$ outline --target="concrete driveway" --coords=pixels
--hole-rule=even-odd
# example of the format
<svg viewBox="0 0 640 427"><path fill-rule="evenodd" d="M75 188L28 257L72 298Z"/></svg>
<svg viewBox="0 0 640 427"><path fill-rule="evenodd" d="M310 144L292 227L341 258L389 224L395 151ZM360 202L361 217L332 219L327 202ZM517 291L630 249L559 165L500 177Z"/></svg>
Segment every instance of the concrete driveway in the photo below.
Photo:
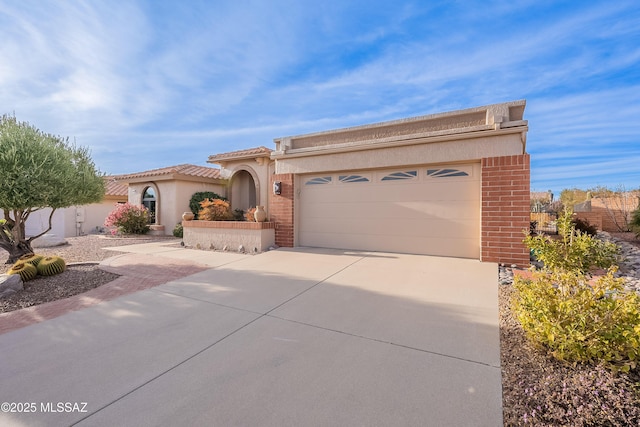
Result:
<svg viewBox="0 0 640 427"><path fill-rule="evenodd" d="M0 412L0 425L33 426L77 425L104 426L212 425L217 426L375 426L502 426L496 265L470 260L411 255L297 248L273 251L253 256L207 252L215 268L5 334L0 335L0 401L17 404L10 408L31 413ZM227 256L224 263L215 263L215 256ZM171 254L164 252L158 255L158 263Z"/></svg>

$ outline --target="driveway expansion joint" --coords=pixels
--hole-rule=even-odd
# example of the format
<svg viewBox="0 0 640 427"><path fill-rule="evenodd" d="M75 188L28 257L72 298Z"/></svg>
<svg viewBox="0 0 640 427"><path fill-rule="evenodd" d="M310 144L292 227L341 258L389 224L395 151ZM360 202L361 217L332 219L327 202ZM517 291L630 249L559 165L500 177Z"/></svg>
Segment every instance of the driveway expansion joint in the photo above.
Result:
<svg viewBox="0 0 640 427"><path fill-rule="evenodd" d="M397 343L365 336L334 329L311 324L304 322L288 319L269 314L265 314L264 316L288 322L336 333L383 344L394 346L429 354L446 358L458 360L464 362L471 363L491 368L501 369L501 367L493 364L478 361L437 352Z"/></svg>

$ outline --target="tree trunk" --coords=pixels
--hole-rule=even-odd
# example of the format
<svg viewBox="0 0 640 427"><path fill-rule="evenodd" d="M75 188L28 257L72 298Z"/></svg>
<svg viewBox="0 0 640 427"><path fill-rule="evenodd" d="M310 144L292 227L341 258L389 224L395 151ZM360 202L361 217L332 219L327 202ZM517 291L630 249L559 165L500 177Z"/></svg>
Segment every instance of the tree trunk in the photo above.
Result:
<svg viewBox="0 0 640 427"><path fill-rule="evenodd" d="M21 256L26 254L33 253L33 250L29 242L25 241L26 240L22 240L8 248L3 246L2 247L9 252L9 257L6 262L6 264L12 264L16 262Z"/></svg>

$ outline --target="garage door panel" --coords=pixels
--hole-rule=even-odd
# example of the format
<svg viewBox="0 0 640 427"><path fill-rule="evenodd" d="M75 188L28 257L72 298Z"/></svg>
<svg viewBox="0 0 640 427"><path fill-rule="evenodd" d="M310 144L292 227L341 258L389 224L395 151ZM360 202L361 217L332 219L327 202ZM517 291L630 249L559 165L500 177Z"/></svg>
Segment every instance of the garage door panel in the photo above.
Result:
<svg viewBox="0 0 640 427"><path fill-rule="evenodd" d="M393 252L402 253L417 253L432 254L440 256L446 256L466 258L477 258L479 253L474 249L475 239L459 239L448 237L426 237L412 236L402 239L396 239L386 240L381 248L381 236L372 235L366 234L357 239L350 237L347 239L344 234L336 233L310 233L309 238L315 243L311 245L300 244L306 246L328 247L357 250ZM412 248L422 248L423 252L415 252Z"/></svg>
<svg viewBox="0 0 640 427"><path fill-rule="evenodd" d="M464 185L452 191L451 186L438 183L432 184L420 182L402 187L381 185L349 185L323 186L327 188L303 188L301 193L303 197L322 203L327 202L339 203L352 201L375 202L379 203L388 202L421 201L431 201L454 202L462 200L479 200L479 195L476 187L470 188Z"/></svg>
<svg viewBox="0 0 640 427"><path fill-rule="evenodd" d="M468 203L459 201L446 203L421 201L405 201L388 203L376 202L356 202L344 203L332 202L307 204L305 219L315 217L327 221L327 225L344 220L349 216L354 216L359 219L370 218L387 222L396 219L400 220L413 218L428 221L433 219L444 218L476 219L478 215L468 210Z"/></svg>
<svg viewBox="0 0 640 427"><path fill-rule="evenodd" d="M307 226L317 234L339 234L362 235L368 234L383 237L387 239L410 236L466 238L479 232L479 224L474 220L454 219L456 220L441 218L426 222L422 219L404 219L400 221L382 221L371 218L344 218L340 220L336 220L330 228L326 227L326 218L307 218Z"/></svg>
<svg viewBox="0 0 640 427"><path fill-rule="evenodd" d="M458 168L464 170L465 176L429 176L427 170L450 171L455 167L425 167L415 168L416 174L399 174L405 178L395 181L381 181L396 171L354 172L323 175L320 185L306 185L314 176L302 176L299 203L298 245L381 251L479 258L480 214L480 196L479 165L466 165ZM340 176L366 177L370 181L352 182L340 182Z"/></svg>

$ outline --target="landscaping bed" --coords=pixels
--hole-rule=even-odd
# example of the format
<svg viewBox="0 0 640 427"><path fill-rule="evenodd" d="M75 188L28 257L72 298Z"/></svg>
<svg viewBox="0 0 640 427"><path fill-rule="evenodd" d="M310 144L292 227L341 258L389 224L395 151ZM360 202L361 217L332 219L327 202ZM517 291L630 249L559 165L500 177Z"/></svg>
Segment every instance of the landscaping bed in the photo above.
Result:
<svg viewBox="0 0 640 427"><path fill-rule="evenodd" d="M34 248L35 252L46 256L55 255L62 257L68 265L63 273L47 277L39 276L34 279L24 283L24 290L0 300L0 313L8 312L49 302L70 297L90 290L114 280L119 276L102 270L98 266L99 262L107 258L127 253L102 249L106 247L121 246L165 240L169 243L177 243L181 240L171 237L144 236L122 237L114 237L98 235L85 236L66 238L67 244L55 247L39 248ZM11 268L11 264L5 264L8 257L6 252L2 251L0 255L0 273L5 273ZM75 266L74 263L83 263Z"/></svg>
<svg viewBox="0 0 640 427"><path fill-rule="evenodd" d="M500 330L504 426L640 426L640 374L637 370L627 374L615 374L602 367L587 365L566 365L552 358L539 349L534 348L526 338L522 328L513 315L511 309L511 299L514 289L512 285L499 285L499 294Z"/></svg>

